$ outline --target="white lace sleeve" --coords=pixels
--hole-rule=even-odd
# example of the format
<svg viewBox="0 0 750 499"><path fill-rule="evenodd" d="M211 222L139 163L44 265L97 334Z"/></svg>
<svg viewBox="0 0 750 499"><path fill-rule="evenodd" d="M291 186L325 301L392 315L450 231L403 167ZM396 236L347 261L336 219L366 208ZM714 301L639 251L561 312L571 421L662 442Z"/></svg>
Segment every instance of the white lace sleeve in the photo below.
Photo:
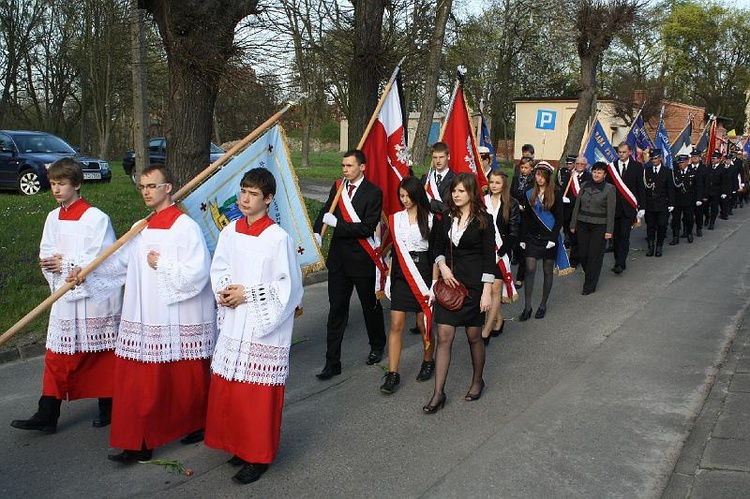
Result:
<svg viewBox="0 0 750 499"><path fill-rule="evenodd" d="M260 338L273 332L278 324L284 308L279 297L278 291L278 287L275 283L267 284L264 283L245 287L244 294L247 306L246 324L245 329L255 331L256 337Z"/></svg>
<svg viewBox="0 0 750 499"><path fill-rule="evenodd" d="M171 304L186 300L198 294L201 290L191 283L182 272L180 263L163 255L159 257L156 269L159 280L159 293L165 304Z"/></svg>

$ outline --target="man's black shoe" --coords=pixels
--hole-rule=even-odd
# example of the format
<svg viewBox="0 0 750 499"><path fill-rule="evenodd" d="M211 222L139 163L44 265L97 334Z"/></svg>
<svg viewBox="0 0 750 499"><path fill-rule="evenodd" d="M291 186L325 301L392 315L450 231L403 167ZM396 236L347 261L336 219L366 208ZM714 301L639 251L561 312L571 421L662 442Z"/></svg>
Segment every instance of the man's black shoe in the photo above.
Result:
<svg viewBox="0 0 750 499"><path fill-rule="evenodd" d="M14 420L10 423L12 427L23 430L33 430L40 431L44 433L55 433L56 431L57 421L50 421L43 419L36 414L34 414L30 419L24 420Z"/></svg>
<svg viewBox="0 0 750 499"><path fill-rule="evenodd" d="M92 426L98 428L105 427L111 424L111 415L100 412L98 416L92 421Z"/></svg>
<svg viewBox="0 0 750 499"><path fill-rule="evenodd" d="M248 484L257 481L268 468L269 464L258 464L248 463L243 466L238 473L233 476L233 480L241 484Z"/></svg>
<svg viewBox="0 0 750 499"><path fill-rule="evenodd" d="M151 459L152 455L152 450L142 450L138 451L124 450L120 453L106 456L110 460L122 464L134 464L140 461L147 461Z"/></svg>
<svg viewBox="0 0 750 499"><path fill-rule="evenodd" d="M661 257L662 255L662 246L656 246L656 248L654 256L657 257Z"/></svg>
<svg viewBox="0 0 750 499"><path fill-rule="evenodd" d="M689 243L693 243L694 239L692 232L687 235L687 242Z"/></svg>
<svg viewBox="0 0 750 499"><path fill-rule="evenodd" d="M201 429L190 433L181 439L180 442L184 445L188 445L198 443L204 440L205 430Z"/></svg>
<svg viewBox="0 0 750 499"><path fill-rule="evenodd" d="M322 370L322 371L317 374L316 373L316 377L321 380L327 380L331 378L336 375L341 375L341 366L336 367L332 367L326 364Z"/></svg>
<svg viewBox="0 0 750 499"><path fill-rule="evenodd" d="M383 356L384 349L375 349L371 349L366 361L366 365L372 365L377 363L381 361Z"/></svg>
<svg viewBox="0 0 750 499"><path fill-rule="evenodd" d="M227 461L227 463L233 466L239 466L245 464L245 462L239 457L235 455Z"/></svg>
<svg viewBox="0 0 750 499"><path fill-rule="evenodd" d="M696 235L697 237L701 237L703 236L702 231L701 227L700 229L699 227L696 231Z"/></svg>
<svg viewBox="0 0 750 499"><path fill-rule="evenodd" d="M614 273L618 275L622 273L623 271L622 267L618 265L615 265L612 270Z"/></svg>

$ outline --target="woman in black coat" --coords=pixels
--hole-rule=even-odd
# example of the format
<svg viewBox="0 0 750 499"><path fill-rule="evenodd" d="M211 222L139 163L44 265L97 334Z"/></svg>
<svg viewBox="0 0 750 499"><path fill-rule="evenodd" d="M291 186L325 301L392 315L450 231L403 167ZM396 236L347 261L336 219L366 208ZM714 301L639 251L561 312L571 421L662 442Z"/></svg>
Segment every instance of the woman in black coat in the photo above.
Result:
<svg viewBox="0 0 750 499"><path fill-rule="evenodd" d="M446 284L453 287L459 282L466 286L469 293L460 309L455 311L448 310L436 302L434 306L434 319L437 324L437 337L435 387L431 400L423 408L424 413L432 414L444 406L446 399L444 388L451 358L451 350L457 327L465 327L470 349L473 369L472 382L464 400L472 401L480 398L484 387L483 372L485 357L485 347L481 337L481 329L485 320L485 312L489 310L491 303L491 288L494 281L495 256L494 243L494 230L491 217L486 213L475 177L469 173L459 173L451 181L451 197L446 202L448 210L443 214L441 222L435 225L435 261Z"/></svg>
<svg viewBox="0 0 750 499"><path fill-rule="evenodd" d="M496 229L495 238L496 256L495 279L492 288L492 304L487 317L487 321L482 331L482 335L485 345L489 343L491 337L495 337L502 333L505 325L501 310L501 302L509 303L517 298L510 268L510 253L517 243L520 229L520 212L518 202L511 196L507 174L503 171L498 169L490 171L487 178L488 182L489 192L483 199L488 212L492 216Z"/></svg>
<svg viewBox="0 0 750 499"><path fill-rule="evenodd" d="M518 321L525 321L530 318L532 311L531 303L533 298L534 280L537 264L537 260L542 259L544 277L542 298L534 318L540 319L545 317L547 302L552 286L554 269L556 258L559 232L563 221L563 204L560 193L555 191L554 183L550 182L553 169L546 161L540 161L535 167L533 188L528 190L523 199L524 206L521 227L521 242L519 246L523 247L526 266L525 293L525 306Z"/></svg>

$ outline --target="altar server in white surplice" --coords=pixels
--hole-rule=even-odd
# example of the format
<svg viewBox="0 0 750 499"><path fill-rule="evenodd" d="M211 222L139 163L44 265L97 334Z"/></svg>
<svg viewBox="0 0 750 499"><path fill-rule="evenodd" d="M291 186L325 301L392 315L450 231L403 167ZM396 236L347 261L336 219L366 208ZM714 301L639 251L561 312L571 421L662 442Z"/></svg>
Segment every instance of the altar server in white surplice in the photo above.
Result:
<svg viewBox="0 0 750 499"><path fill-rule="evenodd" d="M125 449L121 453L108 456L111 460L125 464L150 459L153 449L185 435L183 443L194 443L203 439L210 372L210 359L215 339L215 304L209 278L210 256L199 225L172 203L170 196L173 186L170 172L162 165L151 165L144 170L138 186L147 207L155 212L149 220L146 228L136 236L111 259L121 266L127 266L124 303L116 353L117 357L112 424L110 443L113 447Z"/></svg>
<svg viewBox="0 0 750 499"><path fill-rule="evenodd" d="M68 292L53 304L50 313L45 355L42 394L38 404L38 411L29 420L14 420L11 424L15 428L52 433L56 431L62 400L99 398L99 414L93 421L93 427L109 426L111 411L115 357L114 352L122 302L122 286L111 286L94 271L87 280ZM59 206L47 216L40 245L40 266L52 292L56 291L72 279L71 274L72 269L85 267L116 239L109 217L79 196L83 177L80 165L70 157L53 162L48 171L51 192Z"/></svg>
<svg viewBox="0 0 750 499"><path fill-rule="evenodd" d="M296 257L295 244L289 235L266 214L276 190L276 181L266 168L255 168L243 175L238 203L244 217L232 222L221 231L211 268L211 281L219 306L218 316L219 334L211 367L212 373L205 438L205 445L227 451L235 456L229 462L243 466L233 478L240 483L252 483L264 473L278 451L285 382L287 378L295 308L301 307L303 293L301 272Z"/></svg>

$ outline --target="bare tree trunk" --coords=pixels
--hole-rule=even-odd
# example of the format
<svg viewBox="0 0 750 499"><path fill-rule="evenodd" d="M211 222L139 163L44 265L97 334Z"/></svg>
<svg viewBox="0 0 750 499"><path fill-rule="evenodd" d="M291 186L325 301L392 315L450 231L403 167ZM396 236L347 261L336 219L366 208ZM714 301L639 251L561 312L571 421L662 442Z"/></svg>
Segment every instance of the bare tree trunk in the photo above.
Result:
<svg viewBox="0 0 750 499"><path fill-rule="evenodd" d="M145 12L138 9L138 0L131 0L130 5L131 25L131 46L133 93L133 127L135 158L135 178L139 179L141 170L149 163L148 144L148 106L146 90L146 74L145 45L143 19Z"/></svg>
<svg viewBox="0 0 750 499"><path fill-rule="evenodd" d="M302 136L301 152L302 156L300 166L301 168L305 168L309 167L309 163L310 145L312 134L311 118L305 115L310 113L304 110L308 103L303 102Z"/></svg>
<svg viewBox="0 0 750 499"><path fill-rule="evenodd" d="M418 124L412 143L412 160L417 164L421 164L426 152L428 136L432 125L437 98L437 87L439 79L443 44L447 22L452 6L452 0L438 0L436 8L436 14L435 27L431 37L428 60L426 70L424 96Z"/></svg>
<svg viewBox="0 0 750 499"><path fill-rule="evenodd" d="M379 99L378 92L379 85L382 74L381 45L382 23L386 0L352 0L354 7L354 56L351 62L349 73L349 114L348 118L349 146L354 148L358 143L365 130L370 117L377 105Z"/></svg>
<svg viewBox="0 0 750 499"><path fill-rule="evenodd" d="M581 89L576 110L572 117L570 122L566 141L561 160L567 155L578 155L583 137L589 120L592 118L595 111L594 104L597 92L597 84L596 71L598 64L599 57L591 54L581 55L581 71L580 75L581 81Z"/></svg>

